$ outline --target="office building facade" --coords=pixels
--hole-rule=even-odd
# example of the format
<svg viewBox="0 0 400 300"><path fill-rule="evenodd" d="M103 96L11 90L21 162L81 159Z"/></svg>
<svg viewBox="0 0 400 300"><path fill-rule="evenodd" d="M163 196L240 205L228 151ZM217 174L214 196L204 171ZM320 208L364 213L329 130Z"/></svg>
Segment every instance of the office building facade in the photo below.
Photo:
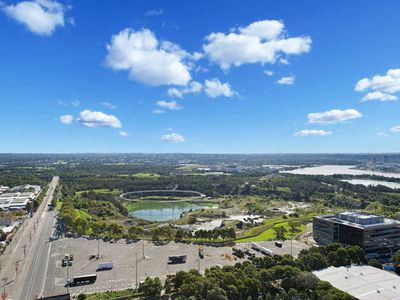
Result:
<svg viewBox="0 0 400 300"><path fill-rule="evenodd" d="M386 217L360 212L343 212L337 214L313 217L313 235L314 239L318 244L323 245L335 242L338 242L343 244L360 246L364 251L366 259L376 258L382 261L388 261L395 252L400 249L400 222L395 220L384 218Z"/></svg>

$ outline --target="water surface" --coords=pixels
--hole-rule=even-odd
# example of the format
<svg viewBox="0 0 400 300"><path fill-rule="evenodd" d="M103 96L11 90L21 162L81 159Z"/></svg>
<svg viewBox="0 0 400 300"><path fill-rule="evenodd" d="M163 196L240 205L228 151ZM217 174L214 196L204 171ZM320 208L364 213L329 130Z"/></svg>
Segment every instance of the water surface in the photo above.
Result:
<svg viewBox="0 0 400 300"><path fill-rule="evenodd" d="M356 169L356 166L352 165L322 165L320 166L301 168L296 169L287 171L281 171L281 173L297 174L304 175L375 175L379 176L396 178L400 178L400 173L394 173L374 171L366 170Z"/></svg>
<svg viewBox="0 0 400 300"><path fill-rule="evenodd" d="M394 189L399 189L400 187L400 183L394 182L382 181L378 180L360 179L351 179L349 180L342 180L340 181L347 182L353 184L360 184L368 187L369 186L376 186L380 185L388 187Z"/></svg>
<svg viewBox="0 0 400 300"><path fill-rule="evenodd" d="M192 210L196 210L205 208L209 208L209 205L203 204L199 204L187 202L176 202L154 201L143 201L130 204L128 208L130 212L129 214L135 217L150 221L163 221L174 220L179 219L182 213Z"/></svg>

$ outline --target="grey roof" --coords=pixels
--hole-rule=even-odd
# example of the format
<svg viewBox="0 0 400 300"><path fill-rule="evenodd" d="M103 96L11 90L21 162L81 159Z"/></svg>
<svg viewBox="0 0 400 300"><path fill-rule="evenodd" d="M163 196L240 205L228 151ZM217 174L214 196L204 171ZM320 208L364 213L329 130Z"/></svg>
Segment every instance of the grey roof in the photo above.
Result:
<svg viewBox="0 0 400 300"><path fill-rule="evenodd" d="M340 267L331 267L321 270L312 272L322 280L327 281L335 287L359 299L368 300L374 300L378 299L383 300L387 300L400 299L400 277L396 274L369 266L364 265L362 266Z"/></svg>

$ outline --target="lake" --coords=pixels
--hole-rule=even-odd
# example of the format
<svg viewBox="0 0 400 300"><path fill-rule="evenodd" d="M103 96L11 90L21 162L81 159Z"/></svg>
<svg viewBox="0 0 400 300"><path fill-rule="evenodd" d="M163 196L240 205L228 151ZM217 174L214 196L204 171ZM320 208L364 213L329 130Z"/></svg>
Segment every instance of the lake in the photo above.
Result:
<svg viewBox="0 0 400 300"><path fill-rule="evenodd" d="M303 175L375 175L379 176L396 178L400 178L400 173L394 173L374 171L366 170L356 169L356 166L352 165L323 165L319 166L302 168L286 171L280 171L280 173L298 174Z"/></svg>
<svg viewBox="0 0 400 300"><path fill-rule="evenodd" d="M353 184L360 184L368 187L369 186L374 186L381 185L394 189L399 189L400 187L400 183L395 182L381 181L377 180L359 179L352 179L348 180L342 180L340 181L347 182Z"/></svg>
<svg viewBox="0 0 400 300"><path fill-rule="evenodd" d="M142 201L140 202L132 203L128 206L129 214L135 217L150 221L166 221L179 219L182 213L192 210L204 209L210 208L210 204L199 204L187 202L176 202L154 201Z"/></svg>

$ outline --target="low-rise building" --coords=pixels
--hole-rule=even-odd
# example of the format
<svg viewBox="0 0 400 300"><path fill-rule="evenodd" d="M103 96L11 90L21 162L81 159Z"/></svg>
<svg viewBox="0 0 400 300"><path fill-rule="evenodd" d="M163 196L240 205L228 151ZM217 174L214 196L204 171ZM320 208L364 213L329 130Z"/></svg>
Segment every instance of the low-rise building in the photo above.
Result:
<svg viewBox="0 0 400 300"><path fill-rule="evenodd" d="M359 299L366 300L373 300L382 299L389 300L400 299L400 277L393 273L369 266L354 266L331 267L313 272L320 280L327 281L333 286Z"/></svg>
<svg viewBox="0 0 400 300"><path fill-rule="evenodd" d="M0 195L0 209L5 210L12 210L25 209L28 203L36 198L36 194L32 192L14 192L12 193L4 193Z"/></svg>
<svg viewBox="0 0 400 300"><path fill-rule="evenodd" d="M10 188L7 186L0 185L0 194L1 194L8 190Z"/></svg>
<svg viewBox="0 0 400 300"><path fill-rule="evenodd" d="M360 246L364 251L366 259L376 258L382 261L389 260L396 251L400 249L400 222L377 215L360 212L343 212L335 214L314 217L313 222L313 235L314 239L318 244L325 245L330 243L337 242L344 244Z"/></svg>

